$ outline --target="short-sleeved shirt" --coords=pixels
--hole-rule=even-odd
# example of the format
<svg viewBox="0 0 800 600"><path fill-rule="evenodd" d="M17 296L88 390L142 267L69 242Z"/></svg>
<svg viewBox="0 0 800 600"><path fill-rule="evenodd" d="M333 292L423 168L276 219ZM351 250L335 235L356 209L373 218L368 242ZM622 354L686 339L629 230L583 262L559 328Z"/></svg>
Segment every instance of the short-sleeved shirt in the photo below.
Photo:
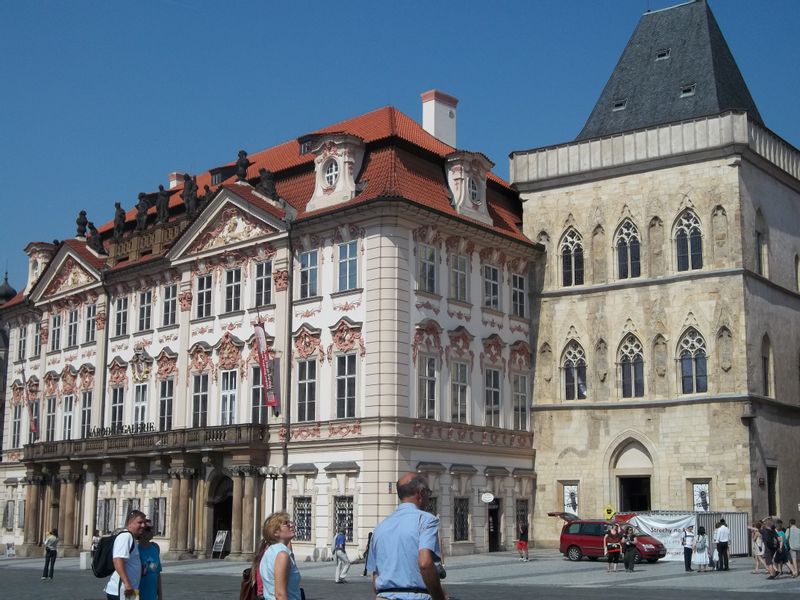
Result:
<svg viewBox="0 0 800 600"><path fill-rule="evenodd" d="M521 526L518 531L519 531L518 536L518 540L527 542L528 540L528 528L527 524L522 526Z"/></svg>
<svg viewBox="0 0 800 600"><path fill-rule="evenodd" d="M287 592L289 600L301 600L300 583L301 578L292 553L288 547L282 543L276 543L270 545L263 555L259 565L259 570L263 583L263 595L266 600L275 600L275 563L279 553L284 552L289 555L290 563L290 569L289 578L287 584Z"/></svg>
<svg viewBox="0 0 800 600"><path fill-rule="evenodd" d="M381 592L390 588L411 588L426 589L418 564L419 551L424 549L431 550L437 559L441 554L438 535L439 519L430 513L419 510L413 503L403 502L393 513L377 526L373 535L367 562L367 570L376 574L375 584L378 595L385 598L399 600L426 600L430 598L429 594L421 592Z"/></svg>
<svg viewBox="0 0 800 600"><path fill-rule="evenodd" d="M159 575L162 571L162 567L160 557L160 550L157 544L152 543L146 548L138 546L143 573L139 587L141 600L157 600L158 581Z"/></svg>
<svg viewBox="0 0 800 600"><path fill-rule="evenodd" d="M115 538L112 554L113 558L120 558L124 559L125 565L125 570L129 581L133 589L139 589L142 572L142 568L138 545L134 541L132 551L131 544L133 540L132 534L128 531L124 531ZM111 576L105 590L106 594L124 596L124 586L121 582L119 575L116 570Z"/></svg>

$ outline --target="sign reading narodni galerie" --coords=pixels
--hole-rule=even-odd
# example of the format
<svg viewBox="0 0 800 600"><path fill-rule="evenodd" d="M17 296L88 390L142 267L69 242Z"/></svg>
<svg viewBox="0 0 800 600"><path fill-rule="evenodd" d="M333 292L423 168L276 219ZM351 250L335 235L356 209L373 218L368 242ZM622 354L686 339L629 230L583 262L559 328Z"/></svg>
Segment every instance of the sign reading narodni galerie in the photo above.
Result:
<svg viewBox="0 0 800 600"><path fill-rule="evenodd" d="M117 435L126 435L146 433L152 433L156 432L155 424L152 422L147 423L141 423L111 427L96 427L91 429L88 433L87 437L91 438L102 437Z"/></svg>

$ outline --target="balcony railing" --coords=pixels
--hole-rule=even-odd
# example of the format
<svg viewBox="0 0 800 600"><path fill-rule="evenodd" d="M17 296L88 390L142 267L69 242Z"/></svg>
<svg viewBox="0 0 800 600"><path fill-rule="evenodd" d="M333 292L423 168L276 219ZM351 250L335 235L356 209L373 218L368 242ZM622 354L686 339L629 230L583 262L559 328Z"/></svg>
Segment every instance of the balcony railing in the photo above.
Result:
<svg viewBox="0 0 800 600"><path fill-rule="evenodd" d="M243 448L254 448L266 445L268 440L268 428L262 425L243 424L237 425L184 429L170 431L133 434L121 434L73 440L34 443L24 446L23 461L60 460L114 456L128 456L143 455L181 449L189 451L210 448L222 449L228 447Z"/></svg>

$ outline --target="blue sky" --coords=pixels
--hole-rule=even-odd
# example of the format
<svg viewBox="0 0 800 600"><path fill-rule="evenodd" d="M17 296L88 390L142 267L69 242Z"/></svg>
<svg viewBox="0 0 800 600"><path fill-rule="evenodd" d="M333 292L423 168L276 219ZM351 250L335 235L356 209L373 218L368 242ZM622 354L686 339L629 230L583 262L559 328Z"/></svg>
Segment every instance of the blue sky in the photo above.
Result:
<svg viewBox="0 0 800 600"><path fill-rule="evenodd" d="M139 0L135 1L0 1L0 20L5 26L0 41L0 167L3 215L0 233L0 268L7 266L12 286L23 288L27 265L23 249L29 241L61 239L75 235L74 219L82 208L97 225L112 219L114 201L132 208L140 191L155 191L171 171L198 172L235 159L238 149L254 152L384 105L393 105L415 119L421 120L420 93L434 87L458 97L458 146L484 152L496 163L495 172L507 178L509 151L570 141L581 128L643 11L675 5L675 0L554 0L478 2L397 1L287 2L241 1ZM800 0L712 0L711 6L768 127L800 148L800 70L797 66L798 47L790 45L800 27Z"/></svg>

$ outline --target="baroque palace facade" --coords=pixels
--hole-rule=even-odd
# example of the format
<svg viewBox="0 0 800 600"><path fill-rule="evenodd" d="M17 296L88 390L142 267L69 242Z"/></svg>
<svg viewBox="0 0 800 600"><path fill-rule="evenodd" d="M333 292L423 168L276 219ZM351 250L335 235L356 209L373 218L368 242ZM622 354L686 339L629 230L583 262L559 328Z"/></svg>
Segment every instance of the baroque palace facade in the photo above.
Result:
<svg viewBox="0 0 800 600"><path fill-rule="evenodd" d="M97 229L81 213L76 237L56 244L30 243L28 285L3 305L2 316L11 331L2 465L3 541L15 543L18 555L36 553L46 531L58 526L66 556L89 547L94 528L104 534L122 526L127 511L138 506L154 519L159 541L171 557L210 556L219 531L228 531L224 550L233 558L249 558L258 542L261 521L272 509L286 507L298 525L297 555L322 558L340 526L354 546L364 548L370 530L397 506L394 483L401 472L415 470L428 474L433 494L431 510L441 514L444 545L451 554L499 549L512 543L517 518L527 519L533 503L533 456L529 417L531 378L529 273L541 249L522 234L520 196L489 171L493 165L483 154L455 150L455 99L434 90L423 95L425 129L394 108L384 108L338 124L193 177L171 174L169 188L140 196L137 208L126 213L118 204L114 221ZM265 328L271 374L265 386L254 333L257 322ZM282 410L265 407L266 391L277 393Z"/></svg>
<svg viewBox="0 0 800 600"><path fill-rule="evenodd" d="M546 247L548 260L538 263L535 340L534 422L537 482L534 527L537 543L556 544L561 523L546 514L558 510L596 518L608 504L617 511L650 510L737 511L758 518L768 514L797 517L800 479L794 464L800 441L800 152L766 128L706 1L698 1L644 14L580 135L572 143L511 153L510 179L522 195L526 234Z"/></svg>

